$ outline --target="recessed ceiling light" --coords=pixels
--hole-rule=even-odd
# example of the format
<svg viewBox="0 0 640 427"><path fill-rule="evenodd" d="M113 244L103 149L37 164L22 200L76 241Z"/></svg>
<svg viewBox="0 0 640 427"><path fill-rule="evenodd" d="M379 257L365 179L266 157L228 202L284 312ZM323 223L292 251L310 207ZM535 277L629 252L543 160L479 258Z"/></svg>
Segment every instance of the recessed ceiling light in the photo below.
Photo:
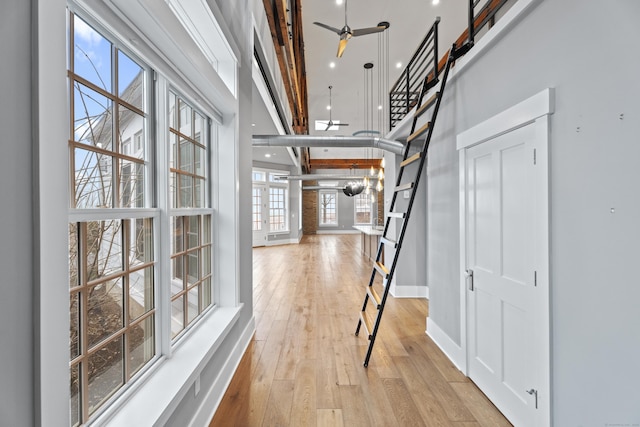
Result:
<svg viewBox="0 0 640 427"><path fill-rule="evenodd" d="M382 104L381 106L380 104L378 107L378 110L382 110L383 108Z"/></svg>
<svg viewBox="0 0 640 427"><path fill-rule="evenodd" d="M336 4L338 5L342 5L343 4L343 0L336 0Z"/></svg>
<svg viewBox="0 0 640 427"><path fill-rule="evenodd" d="M331 105L329 105L325 108L328 110L331 110Z"/></svg>
<svg viewBox="0 0 640 427"><path fill-rule="evenodd" d="M434 5L438 5L439 4L439 0L432 0L432 4Z"/></svg>
<svg viewBox="0 0 640 427"><path fill-rule="evenodd" d="M400 68L402 67L402 63L401 62L397 62L396 64L396 68Z"/></svg>
<svg viewBox="0 0 640 427"><path fill-rule="evenodd" d="M336 65L335 62L330 62L329 66L331 67L329 68L335 68Z"/></svg>
<svg viewBox="0 0 640 427"><path fill-rule="evenodd" d="M271 154L270 153L266 153L265 156L266 158L270 158L271 156Z"/></svg>
<svg viewBox="0 0 640 427"><path fill-rule="evenodd" d="M254 123L252 123L252 126L254 127L257 125Z"/></svg>

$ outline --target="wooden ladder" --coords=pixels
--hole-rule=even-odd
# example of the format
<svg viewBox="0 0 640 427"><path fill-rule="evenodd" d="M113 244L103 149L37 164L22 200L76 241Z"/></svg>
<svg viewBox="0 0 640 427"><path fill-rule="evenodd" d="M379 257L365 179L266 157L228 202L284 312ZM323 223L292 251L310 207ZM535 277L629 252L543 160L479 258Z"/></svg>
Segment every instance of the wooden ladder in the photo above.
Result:
<svg viewBox="0 0 640 427"><path fill-rule="evenodd" d="M363 325L368 336L369 342L368 350L364 361L364 367L368 366L392 280L395 272L413 205L433 132L433 128L437 117L450 68L457 58L465 54L471 47L472 43L467 43L458 48L454 43L449 53L439 89L435 94L425 101L424 97L428 90L437 83L437 72L425 77L412 122L410 134L407 140L397 177L389 213L386 219L383 233L378 248L369 283L367 287L355 334L357 337ZM396 211L396 203L398 194L403 191L410 191L410 196L406 211ZM411 164L420 161L413 180L403 182L404 169ZM395 249L395 254L389 269L382 261L385 246ZM400 232L395 240L388 236L391 220L401 220ZM428 111L431 111L431 120L416 130L418 119ZM383 290L380 294L374 287L374 282L377 274L381 274ZM371 298L374 309L378 312L374 315L367 310L368 303ZM421 140L422 145L419 151L413 149Z"/></svg>

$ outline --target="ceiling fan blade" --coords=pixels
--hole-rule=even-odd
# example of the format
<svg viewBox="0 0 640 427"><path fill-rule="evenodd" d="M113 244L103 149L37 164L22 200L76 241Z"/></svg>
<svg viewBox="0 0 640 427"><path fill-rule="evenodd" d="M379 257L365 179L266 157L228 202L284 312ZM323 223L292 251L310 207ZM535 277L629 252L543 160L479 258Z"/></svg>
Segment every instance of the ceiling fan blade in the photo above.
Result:
<svg viewBox="0 0 640 427"><path fill-rule="evenodd" d="M333 126L349 126L349 124L347 123L333 123Z"/></svg>
<svg viewBox="0 0 640 427"><path fill-rule="evenodd" d="M346 47L348 40L349 39L341 39L339 43L337 54L337 56L339 59L342 55Z"/></svg>
<svg viewBox="0 0 640 427"><path fill-rule="evenodd" d="M330 120L327 124L326 128L324 130L325 132L329 130L329 129L333 124Z"/></svg>
<svg viewBox="0 0 640 427"><path fill-rule="evenodd" d="M352 30L352 35L354 36L358 36L376 33L384 31L387 28L384 26L378 26L376 27L372 27L357 29Z"/></svg>
<svg viewBox="0 0 640 427"><path fill-rule="evenodd" d="M334 32L339 35L341 34L341 30L325 24L318 22L313 22L314 24L331 31Z"/></svg>

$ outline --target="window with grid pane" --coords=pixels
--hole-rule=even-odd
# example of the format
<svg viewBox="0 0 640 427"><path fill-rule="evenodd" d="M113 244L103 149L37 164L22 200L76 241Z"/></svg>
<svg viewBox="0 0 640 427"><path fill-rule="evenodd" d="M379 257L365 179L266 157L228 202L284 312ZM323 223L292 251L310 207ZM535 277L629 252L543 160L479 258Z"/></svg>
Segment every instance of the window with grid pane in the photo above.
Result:
<svg viewBox="0 0 640 427"><path fill-rule="evenodd" d="M319 195L319 225L337 225L337 213L337 191L320 190Z"/></svg>
<svg viewBox="0 0 640 427"><path fill-rule="evenodd" d="M270 230L271 232L280 231L286 231L288 228L286 211L287 199L286 200L287 192L286 188L270 187L269 190L269 214Z"/></svg>
<svg viewBox="0 0 640 427"><path fill-rule="evenodd" d="M170 91L169 106L170 162L169 166L172 215L171 220L172 243L171 248L171 338L175 339L207 309L213 305L211 288L212 280L211 210L208 201L209 181L206 162L209 154L210 140L208 129L209 119L179 95Z"/></svg>
<svg viewBox="0 0 640 427"><path fill-rule="evenodd" d="M371 224L371 207L372 205L370 196L364 192L362 192L354 197L355 223L358 224Z"/></svg>
<svg viewBox="0 0 640 427"><path fill-rule="evenodd" d="M252 190L252 217L253 231L258 231L262 230L262 189L254 187Z"/></svg>
<svg viewBox="0 0 640 427"><path fill-rule="evenodd" d="M69 267L70 359L71 425L81 425L115 393L128 382L156 355L154 259L153 246L155 228L153 219L143 209L148 198L145 189L145 181L149 168L149 157L145 151L149 114L145 100L148 75L147 69L76 15L70 13L69 28L69 93L71 118L68 144L71 172L70 176ZM140 150L134 150L131 143L135 135L140 135Z"/></svg>

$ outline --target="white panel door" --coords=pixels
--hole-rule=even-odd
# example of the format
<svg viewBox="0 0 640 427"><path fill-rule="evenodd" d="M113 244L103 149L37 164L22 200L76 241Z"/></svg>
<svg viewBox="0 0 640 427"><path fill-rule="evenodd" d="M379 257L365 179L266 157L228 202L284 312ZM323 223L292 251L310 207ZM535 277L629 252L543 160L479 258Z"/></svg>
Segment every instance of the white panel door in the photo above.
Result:
<svg viewBox="0 0 640 427"><path fill-rule="evenodd" d="M262 184L254 184L252 190L252 218L253 240L253 247L260 246L265 246L267 241L268 225L267 218L268 220L268 210L267 205L268 199L266 189L266 185Z"/></svg>
<svg viewBox="0 0 640 427"><path fill-rule="evenodd" d="M515 426L536 426L537 387L536 373L540 371L536 365L545 359L546 355L536 353L533 336L537 336L535 317L541 300L536 294L534 256L536 233L534 215L535 195L536 175L534 171L534 125L528 125L467 149L466 154L466 171L467 267L472 276L467 279L468 362L469 376Z"/></svg>

